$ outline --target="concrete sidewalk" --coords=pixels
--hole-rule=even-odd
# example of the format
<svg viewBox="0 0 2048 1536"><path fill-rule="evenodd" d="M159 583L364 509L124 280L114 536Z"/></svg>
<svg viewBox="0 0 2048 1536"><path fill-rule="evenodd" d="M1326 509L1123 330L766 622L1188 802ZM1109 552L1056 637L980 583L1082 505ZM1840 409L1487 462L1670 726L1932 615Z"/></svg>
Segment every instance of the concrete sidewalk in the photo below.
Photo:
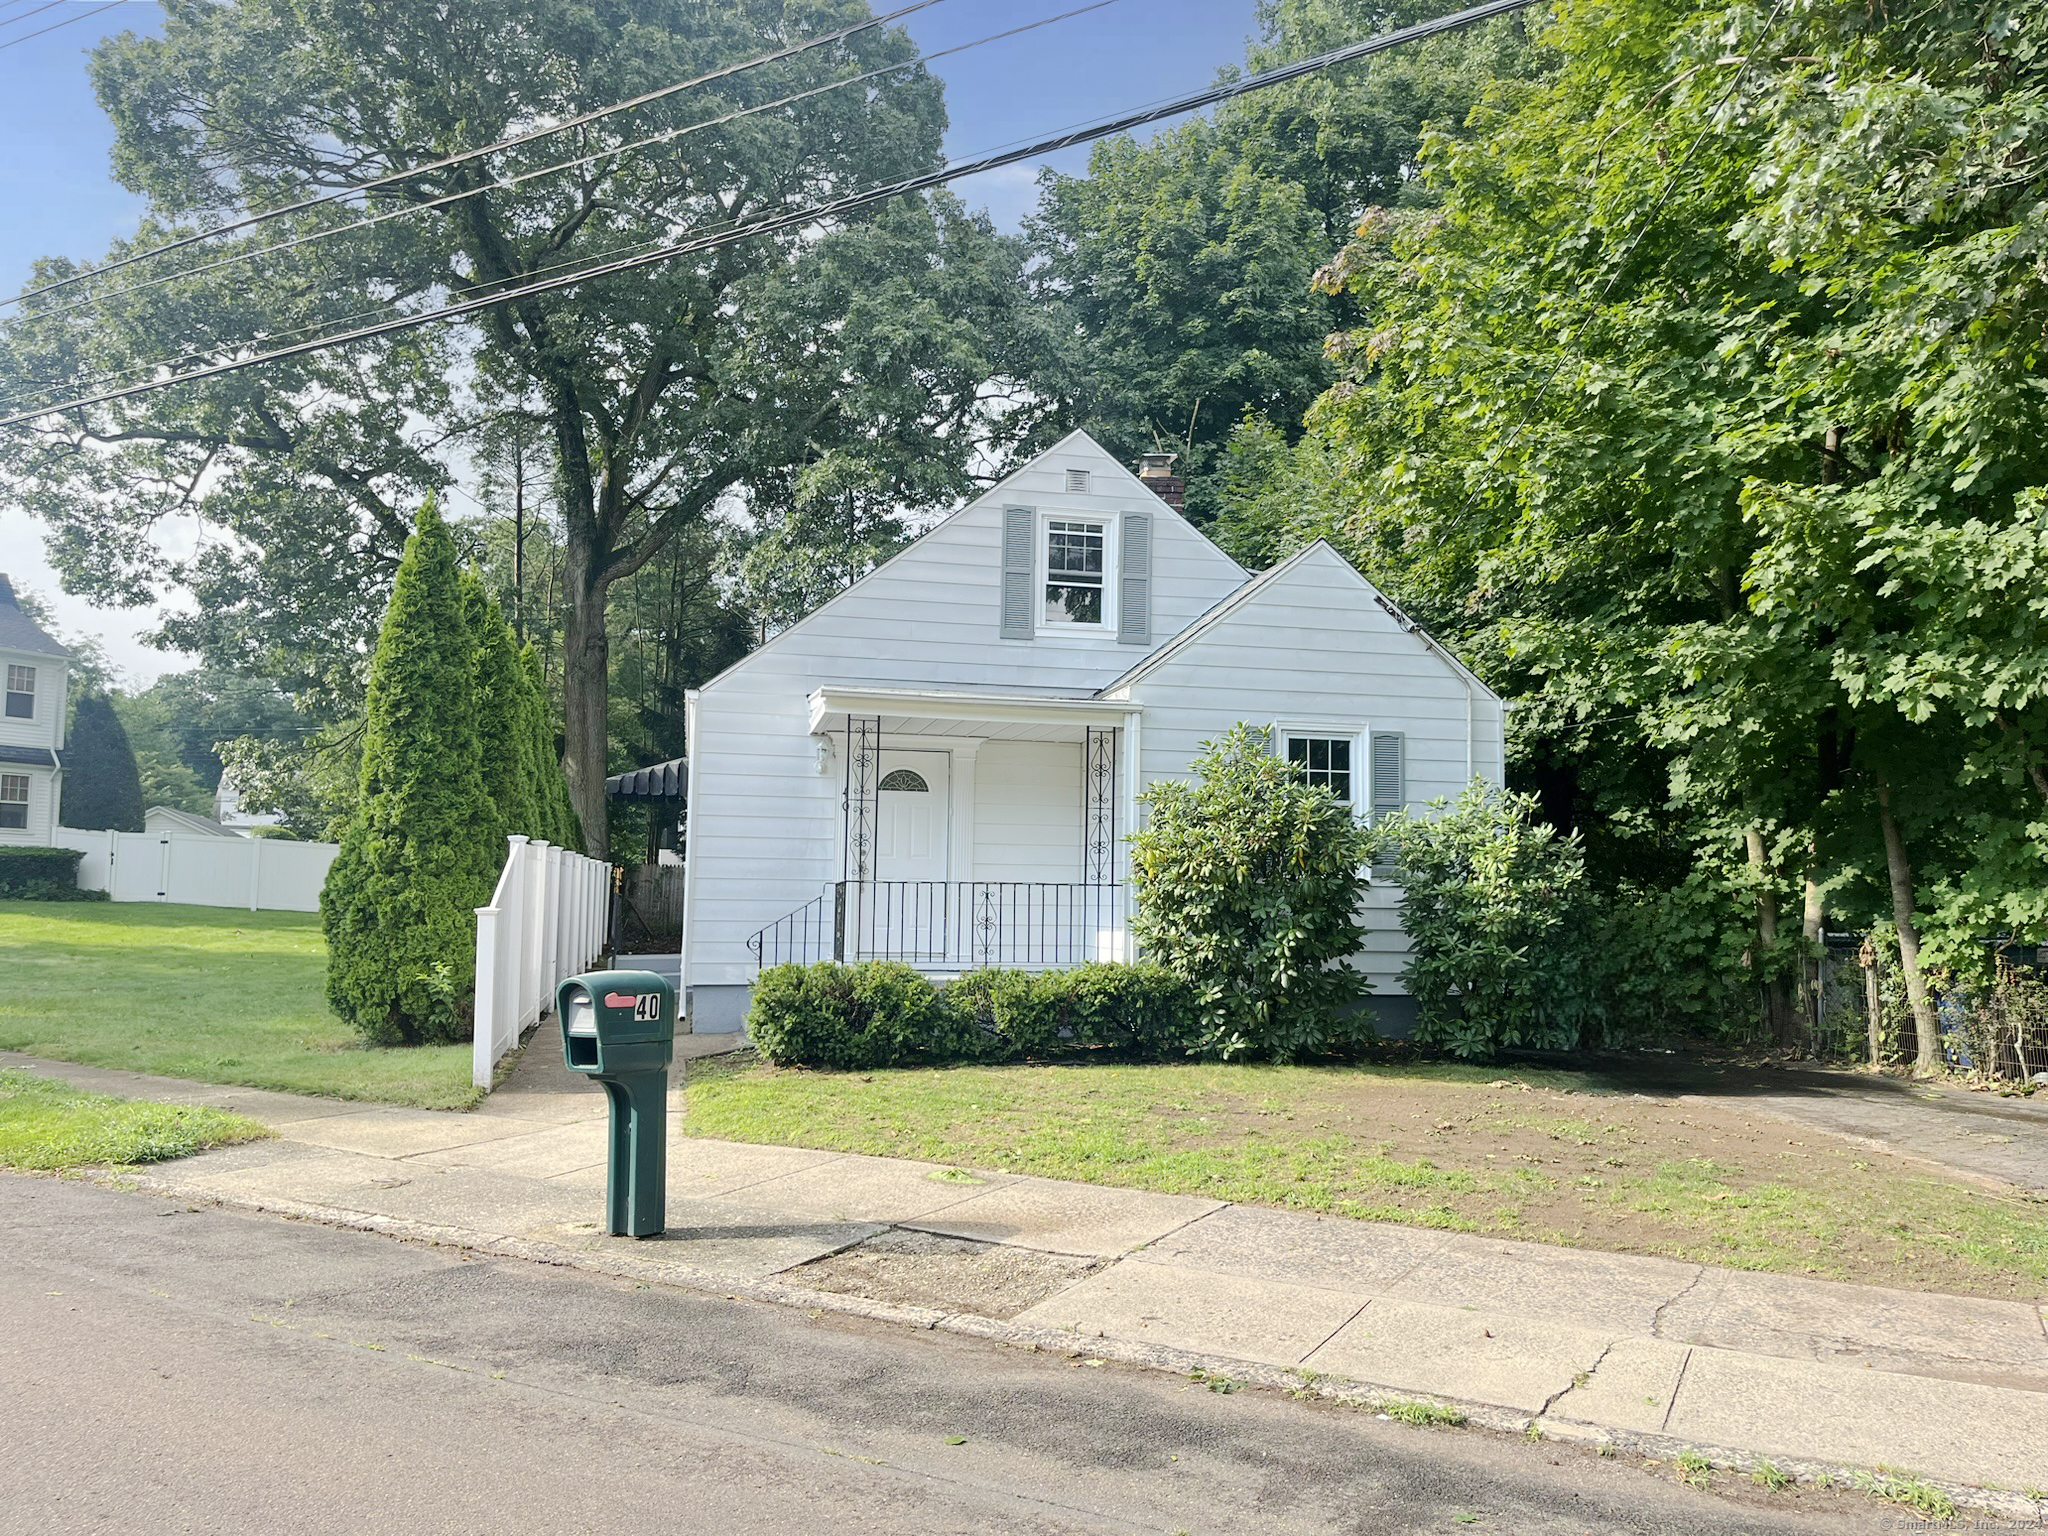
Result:
<svg viewBox="0 0 2048 1536"><path fill-rule="evenodd" d="M1861 1287L877 1158L687 1138L672 1101L670 1232L656 1242L603 1236L604 1097L563 1070L545 1033L507 1084L471 1115L361 1106L0 1056L1 1060L106 1092L228 1107L273 1125L280 1140L212 1152L149 1170L139 1180L152 1190L759 1299L844 1310L1015 1342L1350 1399L1432 1397L1491 1427L1602 1442L1660 1458L1695 1449L1721 1465L1836 1477L1902 1471L1938 1482L1963 1502L2036 1519L2042 1507L2024 1491L2048 1487L2048 1315L2037 1305Z"/></svg>

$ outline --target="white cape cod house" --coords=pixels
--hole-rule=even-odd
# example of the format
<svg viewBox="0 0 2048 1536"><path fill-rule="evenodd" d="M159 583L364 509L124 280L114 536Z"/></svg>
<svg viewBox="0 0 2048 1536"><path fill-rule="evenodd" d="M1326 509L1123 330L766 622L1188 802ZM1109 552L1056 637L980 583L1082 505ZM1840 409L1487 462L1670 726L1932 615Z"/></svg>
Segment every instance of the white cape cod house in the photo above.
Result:
<svg viewBox="0 0 2048 1536"><path fill-rule="evenodd" d="M59 820L63 773L62 760L67 712L68 650L47 634L20 608L8 579L0 574L0 705L0 844L50 846Z"/></svg>
<svg viewBox="0 0 2048 1536"><path fill-rule="evenodd" d="M690 795L682 974L694 1030L708 1034L741 1028L754 975L783 961L901 959L938 976L986 965L1049 967L1133 956L1126 837L1139 822L1141 789L1157 780L1187 777L1201 746L1242 720L1273 729L1277 749L1364 814L1455 795L1472 779L1502 783L1504 711L1500 700L1322 542L1254 577L1182 518L1167 456L1150 456L1140 479L1078 431L943 521L890 561L688 697ZM1383 1030L1405 1024L1398 890L1378 885L1367 903L1358 962L1370 975Z"/></svg>

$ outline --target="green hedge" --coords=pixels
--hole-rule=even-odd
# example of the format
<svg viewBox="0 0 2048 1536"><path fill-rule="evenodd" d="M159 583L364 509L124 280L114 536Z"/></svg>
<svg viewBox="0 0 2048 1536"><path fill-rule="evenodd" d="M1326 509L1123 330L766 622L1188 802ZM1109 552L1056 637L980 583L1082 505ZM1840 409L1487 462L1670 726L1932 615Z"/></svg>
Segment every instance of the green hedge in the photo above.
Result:
<svg viewBox="0 0 2048 1536"><path fill-rule="evenodd" d="M77 867L84 854L77 850L56 847L0 847L0 898L69 901L106 900L107 892L80 889L77 882Z"/></svg>
<svg viewBox="0 0 2048 1536"><path fill-rule="evenodd" d="M855 1069L956 1061L990 1062L1101 1050L1146 1057L1186 1055L1199 1029L1194 992L1187 983L1155 965L1089 964L1065 972L977 971L941 989L909 966L893 963L770 967L756 980L747 1027L757 1048L774 1064Z"/></svg>

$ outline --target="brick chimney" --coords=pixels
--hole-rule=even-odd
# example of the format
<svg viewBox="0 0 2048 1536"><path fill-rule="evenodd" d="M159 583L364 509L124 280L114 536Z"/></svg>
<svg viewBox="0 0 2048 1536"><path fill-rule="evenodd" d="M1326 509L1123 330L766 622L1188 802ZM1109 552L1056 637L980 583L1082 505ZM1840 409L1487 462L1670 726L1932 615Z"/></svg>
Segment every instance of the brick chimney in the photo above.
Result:
<svg viewBox="0 0 2048 1536"><path fill-rule="evenodd" d="M1178 511L1184 508L1184 480L1172 472L1177 455L1163 452L1141 454L1138 471L1139 479L1168 505Z"/></svg>

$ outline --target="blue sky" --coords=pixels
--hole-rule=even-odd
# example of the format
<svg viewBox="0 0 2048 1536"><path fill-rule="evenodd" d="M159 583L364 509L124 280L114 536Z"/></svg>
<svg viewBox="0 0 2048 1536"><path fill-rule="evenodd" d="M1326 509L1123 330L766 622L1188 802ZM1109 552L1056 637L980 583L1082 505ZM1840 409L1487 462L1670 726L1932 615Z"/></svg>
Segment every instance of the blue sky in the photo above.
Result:
<svg viewBox="0 0 2048 1536"><path fill-rule="evenodd" d="M90 260L135 225L141 205L108 174L111 131L91 91L85 55L100 38L126 30L153 31L160 13L153 0L131 0L86 17L106 0L67 0L24 19L40 0L0 0L0 252L0 291L15 293L27 280L36 257L58 253ZM1105 9L943 60L934 67L947 83L949 153L965 157L1200 88L1223 66L1238 62L1255 27L1256 0L1119 0ZM60 594L42 552L39 526L20 512L0 506L0 570L52 600L66 632L100 634L115 662L140 682L183 663L142 646L134 636L151 621L145 613L100 611ZM926 52L1071 9L1077 0L950 0L907 21ZM1034 201L1036 167L1019 165L955 187L969 202L986 206L1001 226L1012 229ZM1077 147L1049 162L1067 173L1084 169L1088 150ZM61 21L48 35L9 42Z"/></svg>

